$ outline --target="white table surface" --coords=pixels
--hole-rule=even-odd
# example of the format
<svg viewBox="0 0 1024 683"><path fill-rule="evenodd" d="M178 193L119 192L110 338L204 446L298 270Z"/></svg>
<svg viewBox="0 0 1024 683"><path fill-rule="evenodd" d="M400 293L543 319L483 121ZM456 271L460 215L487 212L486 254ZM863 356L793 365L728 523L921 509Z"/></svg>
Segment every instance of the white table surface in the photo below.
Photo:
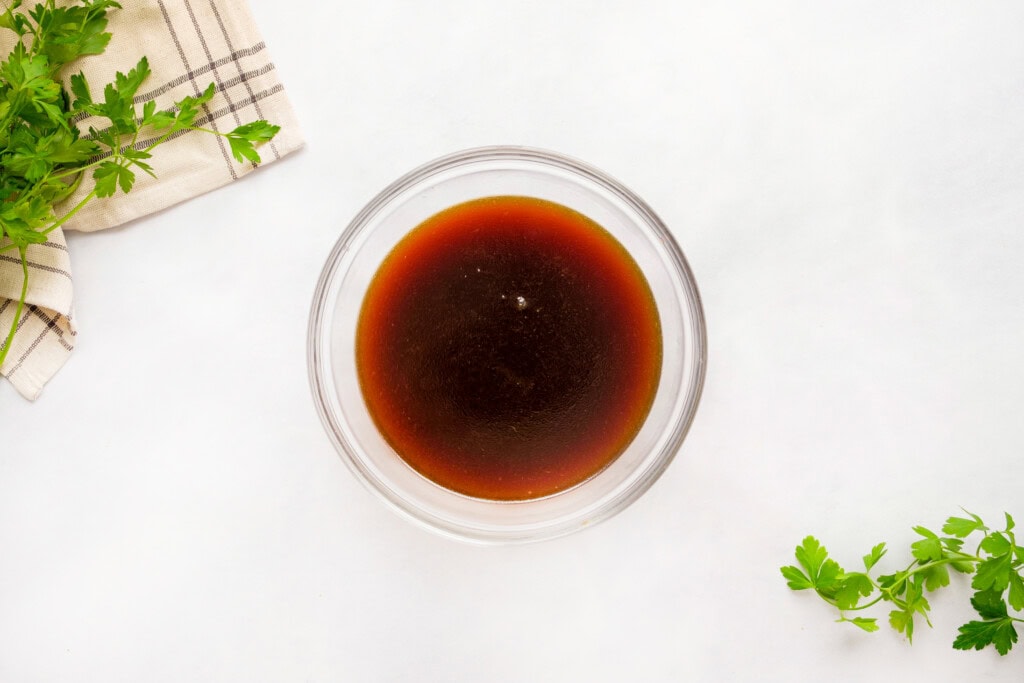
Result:
<svg viewBox="0 0 1024 683"><path fill-rule="evenodd" d="M1024 646L1005 657L950 649L958 625L970 617L968 585L960 580L933 599L934 629L920 628L912 647L887 628L871 636L835 622L824 603L786 590L778 571L804 534L814 533L851 566L877 541L890 541L886 569L905 564L914 524L938 525L961 505L997 519L1005 509L1024 518L1024 40L1024 6L1018 2L479 2L250 2L304 127L308 148L233 185L118 230L71 237L80 340L72 358L34 404L0 384L0 681L874 681L1020 681ZM383 186L417 165L448 152L489 143L552 148L603 168L645 198L677 234L701 287L710 332L707 384L695 424L675 463L646 495L621 515L581 534L532 546L483 548L445 541L398 518L361 487L335 453L317 417L306 380L307 311L321 265L345 224Z"/></svg>

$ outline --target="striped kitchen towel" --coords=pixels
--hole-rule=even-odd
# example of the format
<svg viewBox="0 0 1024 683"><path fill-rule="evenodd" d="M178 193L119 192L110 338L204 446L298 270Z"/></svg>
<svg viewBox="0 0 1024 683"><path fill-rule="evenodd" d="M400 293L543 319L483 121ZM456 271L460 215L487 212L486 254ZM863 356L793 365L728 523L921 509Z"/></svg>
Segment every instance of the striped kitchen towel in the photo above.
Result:
<svg viewBox="0 0 1024 683"><path fill-rule="evenodd" d="M195 121L198 126L225 132L254 119L265 119L282 127L277 137L259 149L265 166L302 146L302 139L295 116L244 0L121 0L122 8L107 14L113 39L103 55L84 58L68 70L73 73L80 67L94 90L113 80L115 72L131 69L143 55L147 56L152 73L135 98L140 111L142 102L155 99L158 109L166 109L185 96L199 94L212 82L218 92ZM64 364L74 347L73 300L70 257L60 228L49 234L49 242L28 249L29 288L18 329L0 372L28 399L36 398L44 385ZM140 173L130 194L94 200L62 227L69 230L94 231L118 225L220 187L254 170L254 165L236 163L223 137L188 132L162 145L152 160L158 179ZM13 322L22 285L22 267L15 250L0 251L0 345ZM0 35L0 54L8 54L13 34ZM88 191L84 188L65 205L71 207ZM83 132L95 123L87 118L78 123Z"/></svg>

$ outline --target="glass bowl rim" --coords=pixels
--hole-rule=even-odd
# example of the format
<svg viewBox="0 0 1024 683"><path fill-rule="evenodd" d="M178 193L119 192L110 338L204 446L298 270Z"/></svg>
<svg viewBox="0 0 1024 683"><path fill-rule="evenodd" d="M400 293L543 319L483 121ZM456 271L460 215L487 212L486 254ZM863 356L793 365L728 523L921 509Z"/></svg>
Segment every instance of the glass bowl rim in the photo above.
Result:
<svg viewBox="0 0 1024 683"><path fill-rule="evenodd" d="M380 191L352 218L337 240L325 262L314 292L307 329L307 368L310 385L319 417L338 454L362 485L401 516L428 530L459 540L485 544L521 543L550 539L589 527L616 514L630 505L652 486L674 459L694 421L703 391L707 365L707 330L701 297L692 271L674 236L646 202L616 179L589 164L557 152L525 146L495 145L467 149L439 157L407 172ZM333 378L325 375L324 339L330 332L323 327L330 317L327 296L345 254L354 240L372 219L394 199L435 175L468 164L502 161L524 161L555 168L583 178L613 193L640 215L643 229L651 231L664 245L684 285L677 295L688 307L695 356L693 378L684 378L683 387L689 391L689 397L681 413L671 425L671 435L655 464L627 488L604 502L598 513L588 516L585 522L571 518L540 528L529 534L474 533L474 529L438 519L382 488L364 468L358 449L348 442L338 425L342 418L331 411L327 391L333 390ZM504 501L500 504L529 504L533 499L521 501Z"/></svg>

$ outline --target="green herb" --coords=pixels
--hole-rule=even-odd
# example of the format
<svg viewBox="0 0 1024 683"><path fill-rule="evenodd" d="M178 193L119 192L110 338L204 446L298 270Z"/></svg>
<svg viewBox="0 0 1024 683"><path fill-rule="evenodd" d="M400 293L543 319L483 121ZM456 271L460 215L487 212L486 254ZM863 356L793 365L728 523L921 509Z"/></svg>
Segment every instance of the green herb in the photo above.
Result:
<svg viewBox="0 0 1024 683"><path fill-rule="evenodd" d="M70 76L70 93L64 88L62 70L79 57L102 54L112 35L106 31L108 10L121 7L112 0L80 0L68 7L57 7L54 0L47 0L24 13L17 11L23 0L16 0L0 14L0 28L14 32L18 39L7 59L0 64L0 237L10 241L0 251L18 250L24 279L12 326L0 346L0 365L4 360L18 327L28 287L27 246L46 242L48 234L71 218L92 200L131 191L138 170L155 177L150 161L154 150L180 131L199 131L225 137L237 162L261 162L255 146L273 138L280 128L261 120L248 123L225 134L194 125L202 107L215 95L213 84L196 96L184 98L169 110L157 111L154 101L145 102L140 116L133 99L151 72L145 56L127 74L117 73L114 81L102 88L102 98L95 99L83 73ZM77 204L59 215L55 207L91 178L92 188ZM89 115L110 121L101 129L91 127L83 137L74 121Z"/></svg>
<svg viewBox="0 0 1024 683"><path fill-rule="evenodd" d="M889 624L912 641L916 619L921 618L930 626L927 594L950 584L950 571L973 575L971 586L975 592L970 602L981 618L962 625L952 647L963 650L980 649L991 645L1003 656L1019 640L1015 624L1024 623L1024 581L1021 574L1024 563L1024 548L1015 541L1013 517L1006 513L1004 530L992 532L977 515L965 511L968 517L950 517L942 528L942 536L920 525L912 530L921 538L911 544L912 562L904 569L891 574L872 577L870 572L886 553L885 543L877 544L863 559L864 571L847 571L831 558L817 539L808 535L796 549L797 566L782 567L781 572L792 590L811 590L839 611L839 622L846 622L870 632L880 629L875 617L850 616L881 602L890 603ZM981 540L972 552L964 550L966 538L981 534Z"/></svg>

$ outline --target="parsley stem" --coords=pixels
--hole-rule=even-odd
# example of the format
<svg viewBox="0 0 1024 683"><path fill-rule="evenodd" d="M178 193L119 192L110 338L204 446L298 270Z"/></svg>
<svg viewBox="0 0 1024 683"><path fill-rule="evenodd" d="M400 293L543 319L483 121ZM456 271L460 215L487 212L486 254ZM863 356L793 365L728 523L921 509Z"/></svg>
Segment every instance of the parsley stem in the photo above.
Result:
<svg viewBox="0 0 1024 683"><path fill-rule="evenodd" d="M90 163L69 169L49 176L50 179L62 179L68 176L82 173L86 170L98 166L106 160L104 159L100 159Z"/></svg>
<svg viewBox="0 0 1024 683"><path fill-rule="evenodd" d="M143 151L147 153L151 152L154 148L167 141L174 132L176 132L173 127L170 130L151 144L144 149ZM195 130L200 130L198 129L192 129Z"/></svg>
<svg viewBox="0 0 1024 683"><path fill-rule="evenodd" d="M884 588L872 581L883 593L888 594L894 603L900 604L895 592L897 588L907 583L908 579L914 575L936 566L951 564L957 562L981 562L981 558L977 556L972 556L965 553L956 552L957 557L949 557L936 560L923 564L919 564L916 560L908 566L894 582L891 586Z"/></svg>
<svg viewBox="0 0 1024 683"><path fill-rule="evenodd" d="M48 234L71 218L87 204L98 195L94 189L82 199L77 205L61 218L46 228L40 231L43 235Z"/></svg>
<svg viewBox="0 0 1024 683"><path fill-rule="evenodd" d="M876 604L884 599L884 594L881 594L873 600L863 605L860 605L842 610L840 610L841 612L862 610L870 607Z"/></svg>
<svg viewBox="0 0 1024 683"><path fill-rule="evenodd" d="M933 567L960 562L970 562L974 563L983 561L979 557L957 552L958 557L948 557L932 561L922 564L913 563L905 571L906 575L899 580L904 581L914 575Z"/></svg>
<svg viewBox="0 0 1024 683"><path fill-rule="evenodd" d="M908 573L908 577L915 574L932 567L957 562L969 561L970 562L982 562L981 558L979 557L957 552L958 557L950 557L932 561L918 566Z"/></svg>
<svg viewBox="0 0 1024 683"><path fill-rule="evenodd" d="M207 133L224 137L228 137L228 134L226 133L214 130L200 127L190 126L189 129L194 131Z"/></svg>
<svg viewBox="0 0 1024 683"><path fill-rule="evenodd" d="M23 277L22 287L20 297L15 311L10 330L5 341L2 349L0 349L0 367L2 365L12 344L13 338L19 327L19 322L26 298L27 294L28 278L28 271L25 251L25 247L19 247Z"/></svg>

